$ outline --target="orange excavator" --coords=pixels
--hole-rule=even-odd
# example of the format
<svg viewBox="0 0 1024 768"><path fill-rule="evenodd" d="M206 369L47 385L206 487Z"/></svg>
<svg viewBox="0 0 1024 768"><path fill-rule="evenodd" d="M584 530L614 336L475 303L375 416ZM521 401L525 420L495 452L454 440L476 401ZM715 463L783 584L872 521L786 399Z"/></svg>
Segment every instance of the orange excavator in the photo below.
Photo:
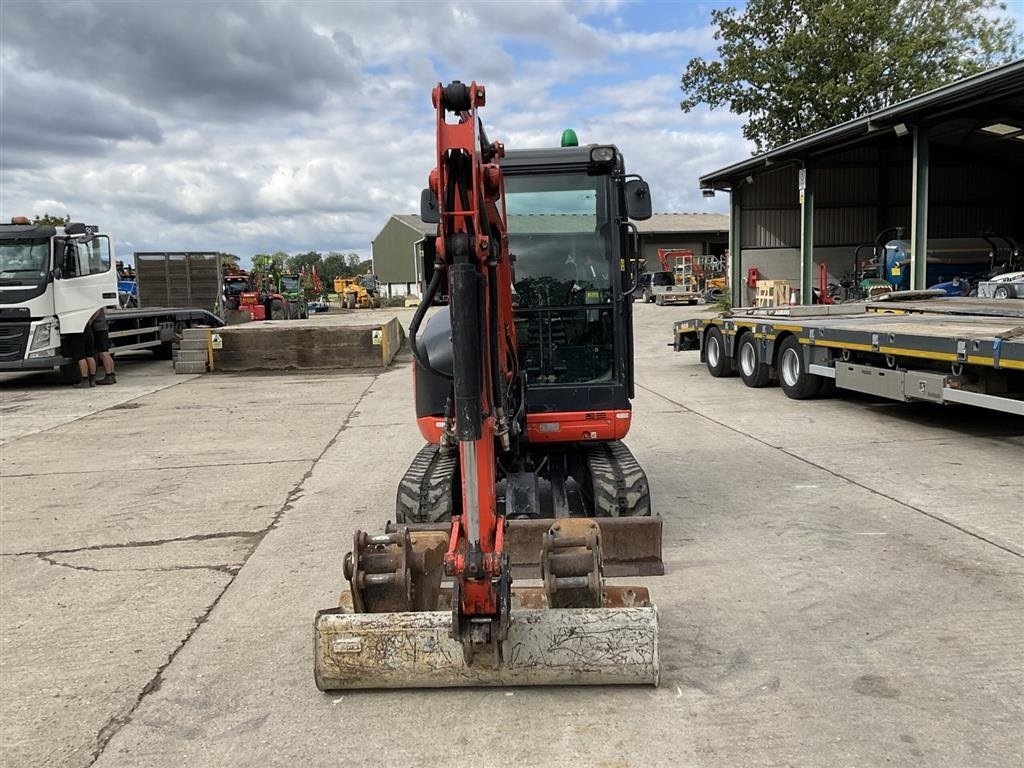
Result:
<svg viewBox="0 0 1024 768"><path fill-rule="evenodd" d="M661 519L652 515L647 476L621 440L630 426L633 385L631 296L638 282L637 235L629 221L651 216L648 184L626 172L621 154L611 144L506 153L501 143L488 141L476 111L485 105L485 87L456 81L433 89L437 137L436 165L422 198L421 218L438 225L436 239L428 239L425 296L409 327L419 428L427 441L398 485L395 522L378 535L358 531L342 566L348 583L338 606L318 612L314 624L315 681L320 690L491 685L658 683L658 618L646 587L606 584L605 573L644 575L661 573ZM438 295L446 295L450 306L424 323L427 309ZM544 586L512 586L521 573L540 578Z"/></svg>

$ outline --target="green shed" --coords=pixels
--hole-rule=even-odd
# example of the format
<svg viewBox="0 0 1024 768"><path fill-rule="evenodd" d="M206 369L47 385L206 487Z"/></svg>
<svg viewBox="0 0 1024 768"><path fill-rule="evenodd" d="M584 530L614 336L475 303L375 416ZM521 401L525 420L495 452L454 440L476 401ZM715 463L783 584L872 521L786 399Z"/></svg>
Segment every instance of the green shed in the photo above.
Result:
<svg viewBox="0 0 1024 768"><path fill-rule="evenodd" d="M421 295L421 272L423 240L436 235L436 224L425 224L417 214L393 214L372 242L372 257L374 273L388 296Z"/></svg>

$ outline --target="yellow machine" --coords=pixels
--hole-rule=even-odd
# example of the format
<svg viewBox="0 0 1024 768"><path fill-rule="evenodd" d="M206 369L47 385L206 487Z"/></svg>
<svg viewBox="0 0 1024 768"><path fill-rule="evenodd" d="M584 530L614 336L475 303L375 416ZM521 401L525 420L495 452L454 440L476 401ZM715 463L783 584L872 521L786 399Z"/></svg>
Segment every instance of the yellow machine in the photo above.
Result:
<svg viewBox="0 0 1024 768"><path fill-rule="evenodd" d="M355 277L336 277L334 281L334 289L338 296L342 309L369 308L377 308L381 307L380 290L380 284L374 276L370 275Z"/></svg>

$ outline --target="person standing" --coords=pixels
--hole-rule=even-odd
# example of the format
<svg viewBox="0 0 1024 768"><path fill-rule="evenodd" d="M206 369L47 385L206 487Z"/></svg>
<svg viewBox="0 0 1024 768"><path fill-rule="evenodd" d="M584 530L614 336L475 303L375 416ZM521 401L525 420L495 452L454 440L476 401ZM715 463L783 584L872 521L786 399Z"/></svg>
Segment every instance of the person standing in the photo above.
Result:
<svg viewBox="0 0 1024 768"><path fill-rule="evenodd" d="M101 308L91 321L90 325L96 358L93 362L94 372L96 371L96 359L104 370L104 378L95 381L95 385L111 385L116 384L116 377L114 371L114 361L110 353L109 328L104 309Z"/></svg>

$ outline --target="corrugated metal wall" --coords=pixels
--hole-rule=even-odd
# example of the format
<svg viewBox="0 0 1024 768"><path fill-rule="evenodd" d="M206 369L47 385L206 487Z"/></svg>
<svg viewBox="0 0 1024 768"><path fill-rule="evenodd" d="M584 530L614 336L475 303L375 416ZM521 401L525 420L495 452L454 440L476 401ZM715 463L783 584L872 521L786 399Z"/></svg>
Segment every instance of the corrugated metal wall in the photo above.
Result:
<svg viewBox="0 0 1024 768"><path fill-rule="evenodd" d="M904 238L910 235L910 211L912 191L912 165L908 143L865 147L834 153L818 160L814 173L815 247L845 247L873 241L881 230L891 227L904 227ZM992 230L1024 239L1024 204L1013 167L973 162L950 149L935 147L930 166L929 238L973 237L983 230ZM754 175L752 183L743 183L739 190L742 208L741 221L741 242L743 250L800 248L800 214L797 165L793 165Z"/></svg>

